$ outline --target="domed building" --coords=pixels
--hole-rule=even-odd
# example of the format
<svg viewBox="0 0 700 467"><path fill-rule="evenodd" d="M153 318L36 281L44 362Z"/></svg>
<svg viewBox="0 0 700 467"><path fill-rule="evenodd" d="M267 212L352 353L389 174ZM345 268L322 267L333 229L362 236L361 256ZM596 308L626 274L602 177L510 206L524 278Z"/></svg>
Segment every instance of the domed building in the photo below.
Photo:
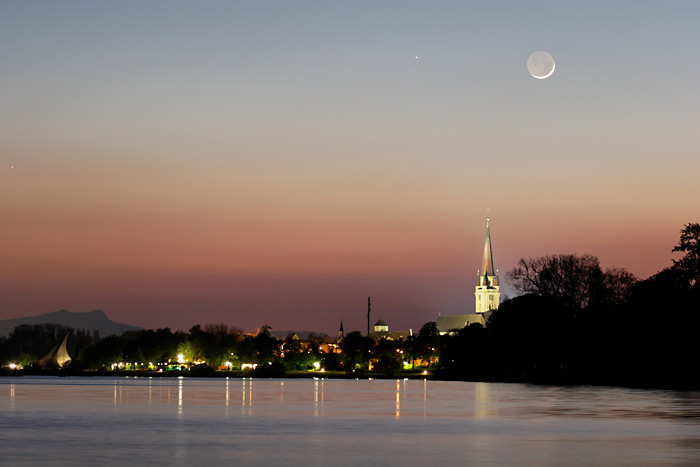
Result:
<svg viewBox="0 0 700 467"><path fill-rule="evenodd" d="M385 323L381 317L374 325L373 330L369 333L369 337L375 340L385 339L390 340L404 340L412 335L412 330L406 331L389 331L389 327L386 322Z"/></svg>

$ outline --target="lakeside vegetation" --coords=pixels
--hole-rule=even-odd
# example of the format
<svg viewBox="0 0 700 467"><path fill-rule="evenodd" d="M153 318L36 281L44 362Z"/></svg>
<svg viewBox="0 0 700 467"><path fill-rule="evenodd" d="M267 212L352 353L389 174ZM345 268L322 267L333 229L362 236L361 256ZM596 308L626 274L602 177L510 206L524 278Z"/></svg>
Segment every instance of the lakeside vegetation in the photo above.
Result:
<svg viewBox="0 0 700 467"><path fill-rule="evenodd" d="M447 335L440 335L435 322L424 323L419 333L403 341L374 340L354 330L339 341L320 335L302 341L293 335L277 340L266 325L253 335L222 324L195 326L187 332L173 332L169 329L137 331L101 338L97 334L50 324L17 326L8 338L0 338L0 363L15 362L27 372L41 371L35 363L69 332L68 351L73 358L66 371L117 374L171 374L279 377L323 373L329 376L420 375L425 371L437 378L449 379L567 384L596 384L682 388L699 388L696 332L700 324L700 224L687 224L674 251L682 255L672 266L640 282L623 269L602 270L595 256L559 255L523 260L506 276L521 295L503 302L498 310L492 312L485 327L475 324Z"/></svg>

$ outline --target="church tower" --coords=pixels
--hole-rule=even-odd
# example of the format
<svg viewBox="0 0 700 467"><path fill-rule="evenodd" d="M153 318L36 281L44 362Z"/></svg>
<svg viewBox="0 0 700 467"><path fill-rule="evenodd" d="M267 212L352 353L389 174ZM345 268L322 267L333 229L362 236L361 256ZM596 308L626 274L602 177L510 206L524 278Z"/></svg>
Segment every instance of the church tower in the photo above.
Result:
<svg viewBox="0 0 700 467"><path fill-rule="evenodd" d="M344 330L342 318L341 317L340 327L338 331L338 337L336 342L339 344L344 340Z"/></svg>
<svg viewBox="0 0 700 467"><path fill-rule="evenodd" d="M482 267L478 274L477 283L475 289L476 308L475 309L477 314L482 314L488 311L498 309L500 301L500 288L497 274L494 269L491 244L489 222L489 218L487 218L487 226L483 257Z"/></svg>

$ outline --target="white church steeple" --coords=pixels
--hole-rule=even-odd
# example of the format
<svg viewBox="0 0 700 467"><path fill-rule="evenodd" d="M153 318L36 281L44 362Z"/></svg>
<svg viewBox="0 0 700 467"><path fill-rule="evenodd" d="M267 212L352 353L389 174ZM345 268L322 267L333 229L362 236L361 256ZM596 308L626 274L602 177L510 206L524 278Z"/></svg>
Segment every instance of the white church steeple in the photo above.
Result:
<svg viewBox="0 0 700 467"><path fill-rule="evenodd" d="M488 311L497 309L500 302L500 289L497 272L494 268L490 232L490 220L487 216L487 224L482 266L478 273L477 284L475 288L476 313L484 313Z"/></svg>

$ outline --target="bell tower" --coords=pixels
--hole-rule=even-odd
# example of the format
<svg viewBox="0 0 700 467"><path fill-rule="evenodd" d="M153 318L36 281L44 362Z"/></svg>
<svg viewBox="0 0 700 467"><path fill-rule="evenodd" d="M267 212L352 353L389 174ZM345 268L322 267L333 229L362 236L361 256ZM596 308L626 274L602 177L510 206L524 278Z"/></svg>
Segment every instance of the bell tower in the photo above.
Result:
<svg viewBox="0 0 700 467"><path fill-rule="evenodd" d="M477 314L481 314L498 308L500 301L500 288L497 273L494 269L493 262L489 223L490 219L487 217L486 235L484 249L482 267L477 274L477 281L475 289L475 295L476 305L475 309Z"/></svg>

